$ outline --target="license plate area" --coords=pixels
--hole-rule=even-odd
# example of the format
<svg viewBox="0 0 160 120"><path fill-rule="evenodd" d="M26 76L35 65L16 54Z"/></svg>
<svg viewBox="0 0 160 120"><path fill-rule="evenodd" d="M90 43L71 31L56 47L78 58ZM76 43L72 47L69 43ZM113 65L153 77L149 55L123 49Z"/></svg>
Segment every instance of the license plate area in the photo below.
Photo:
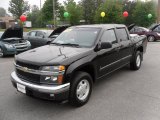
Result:
<svg viewBox="0 0 160 120"><path fill-rule="evenodd" d="M23 93L26 94L26 87L25 86L18 83L17 84L17 89L18 91Z"/></svg>

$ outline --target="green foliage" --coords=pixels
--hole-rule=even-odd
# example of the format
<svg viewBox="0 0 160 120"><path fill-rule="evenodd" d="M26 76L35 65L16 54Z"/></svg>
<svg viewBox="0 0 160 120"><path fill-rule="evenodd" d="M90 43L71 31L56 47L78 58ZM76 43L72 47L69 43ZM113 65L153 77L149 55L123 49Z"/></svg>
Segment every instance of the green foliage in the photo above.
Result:
<svg viewBox="0 0 160 120"><path fill-rule="evenodd" d="M0 17L4 17L6 14L6 10L4 8L0 7Z"/></svg>
<svg viewBox="0 0 160 120"><path fill-rule="evenodd" d="M20 0L11 0L9 3L10 8L9 6L8 10L11 14L12 12L12 15L16 17L18 19L21 15L27 11L29 11L30 7L28 3L28 1Z"/></svg>
<svg viewBox="0 0 160 120"><path fill-rule="evenodd" d="M132 1L128 1L130 2L126 1L122 4L124 5L123 10L124 11L128 11L129 15L125 20L124 24L125 23L127 25L129 25L135 23L135 20L133 18L133 12L135 8L136 4L136 2Z"/></svg>
<svg viewBox="0 0 160 120"><path fill-rule="evenodd" d="M68 20L69 20L71 25L75 25L80 23L79 22L82 17L82 11L81 6L77 5L75 1L73 0L66 0L68 1L64 2L66 9L66 10L69 14L68 18L65 19Z"/></svg>
<svg viewBox="0 0 160 120"><path fill-rule="evenodd" d="M83 17L88 24L90 24L94 23L94 20L95 12L100 6L103 2L102 1L104 0L95 0L97 1L93 0L82 0L81 3L83 11Z"/></svg>
<svg viewBox="0 0 160 120"><path fill-rule="evenodd" d="M56 17L61 19L56 21L56 24L63 23L68 23L68 21L71 25L75 25L80 24L79 21L81 20L85 20L87 24L102 23L119 23L129 25L133 23L137 25L144 26L148 26L155 22L156 20L156 8L155 4L151 1L147 2L143 2L141 1L135 2L127 0L80 0L78 4L73 0L66 0L62 6L58 1L59 0L55 0L55 3ZM37 6L32 7L32 11L28 16L28 20L31 20L32 22L33 27L43 27L47 24L54 24L53 19L53 0L46 0L42 10L39 10ZM17 6L21 6L20 8L24 8L26 7L22 7L24 5L23 0L11 0L10 3L14 1L14 4L10 5L10 10L16 6L15 4L21 4L19 3L15 3L17 1L21 1L23 5L19 5ZM124 11L128 11L129 15L126 19L122 16ZM69 15L66 19L64 16L64 12L68 12ZM106 14L104 18L101 17L101 12L105 12ZM148 14L152 14L152 18L148 19ZM22 13L19 14L19 15L15 15L17 16L21 15ZM14 15L14 12L11 13ZM24 13L24 9L22 9Z"/></svg>
<svg viewBox="0 0 160 120"><path fill-rule="evenodd" d="M46 0L42 9L42 18L44 22L45 20L45 22L53 20L53 0ZM64 6L61 5L58 1L59 0L55 0L55 4L56 16L60 18L60 20L63 20Z"/></svg>
<svg viewBox="0 0 160 120"><path fill-rule="evenodd" d="M148 1L150 2L137 2L137 3L134 10L133 11L133 16L132 20L133 19L135 24L137 25L144 26L146 27L152 25L150 24L155 23L156 17L155 11L155 7L153 1ZM148 16L148 14L152 14L152 18L149 19Z"/></svg>
<svg viewBox="0 0 160 120"><path fill-rule="evenodd" d="M96 23L123 23L124 21L124 19L122 15L123 13L123 9L122 2L120 1L116 2L118 1L108 0L106 0L104 4L101 4L99 8L97 9L94 19ZM103 19L100 14L101 14L101 13L103 10L106 14L106 15Z"/></svg>

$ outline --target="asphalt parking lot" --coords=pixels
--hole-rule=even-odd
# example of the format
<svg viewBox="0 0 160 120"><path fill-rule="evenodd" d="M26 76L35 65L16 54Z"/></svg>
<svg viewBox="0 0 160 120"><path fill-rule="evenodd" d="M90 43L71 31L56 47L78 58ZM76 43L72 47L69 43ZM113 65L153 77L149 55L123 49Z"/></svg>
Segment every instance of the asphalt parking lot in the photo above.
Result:
<svg viewBox="0 0 160 120"><path fill-rule="evenodd" d="M0 58L0 120L160 120L160 42L153 42L148 44L147 53L145 54L143 63L141 69L138 71L133 71L129 70L129 67L122 68L122 69L115 72L102 80L97 82L94 86L93 92L90 100L85 106L78 108L71 107L68 103L57 103L50 101L42 100L26 96L18 92L13 87L10 81L10 73L14 70L13 63L14 59L13 56L2 58Z"/></svg>

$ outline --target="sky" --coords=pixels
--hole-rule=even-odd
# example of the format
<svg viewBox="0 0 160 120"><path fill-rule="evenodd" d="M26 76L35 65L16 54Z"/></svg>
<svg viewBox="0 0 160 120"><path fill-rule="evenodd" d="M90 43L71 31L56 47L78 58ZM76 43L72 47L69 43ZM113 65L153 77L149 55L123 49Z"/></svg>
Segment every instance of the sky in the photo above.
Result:
<svg viewBox="0 0 160 120"><path fill-rule="evenodd" d="M9 2L11 0L0 0L0 7L2 7L6 9L8 12ZM40 0L25 0L30 2L28 3L32 5L36 5L40 6ZM42 4L43 5L45 1L46 0L41 0ZM66 0L59 0L59 2L64 3L62 2ZM75 0L77 2L80 0Z"/></svg>

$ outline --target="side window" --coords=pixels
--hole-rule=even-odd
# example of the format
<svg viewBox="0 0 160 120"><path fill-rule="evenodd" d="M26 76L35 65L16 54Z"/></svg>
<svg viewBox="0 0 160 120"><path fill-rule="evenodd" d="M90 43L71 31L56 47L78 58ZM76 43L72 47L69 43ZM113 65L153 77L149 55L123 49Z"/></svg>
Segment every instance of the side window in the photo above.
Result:
<svg viewBox="0 0 160 120"><path fill-rule="evenodd" d="M122 40L123 41L129 40L129 38L125 28L117 28L117 31L116 29L117 32L116 31L117 35L118 39Z"/></svg>
<svg viewBox="0 0 160 120"><path fill-rule="evenodd" d="M160 26L156 27L153 31L155 31L160 32Z"/></svg>
<svg viewBox="0 0 160 120"><path fill-rule="evenodd" d="M132 33L136 32L136 28L133 28L129 31Z"/></svg>
<svg viewBox="0 0 160 120"><path fill-rule="evenodd" d="M114 30L112 29L110 30L108 30L104 32L101 38L101 42L107 42L116 43L117 41Z"/></svg>
<svg viewBox="0 0 160 120"><path fill-rule="evenodd" d="M33 31L29 33L29 36L34 37L36 36L36 31Z"/></svg>
<svg viewBox="0 0 160 120"><path fill-rule="evenodd" d="M43 32L39 31L38 31L36 36L39 37L40 37L44 36Z"/></svg>

